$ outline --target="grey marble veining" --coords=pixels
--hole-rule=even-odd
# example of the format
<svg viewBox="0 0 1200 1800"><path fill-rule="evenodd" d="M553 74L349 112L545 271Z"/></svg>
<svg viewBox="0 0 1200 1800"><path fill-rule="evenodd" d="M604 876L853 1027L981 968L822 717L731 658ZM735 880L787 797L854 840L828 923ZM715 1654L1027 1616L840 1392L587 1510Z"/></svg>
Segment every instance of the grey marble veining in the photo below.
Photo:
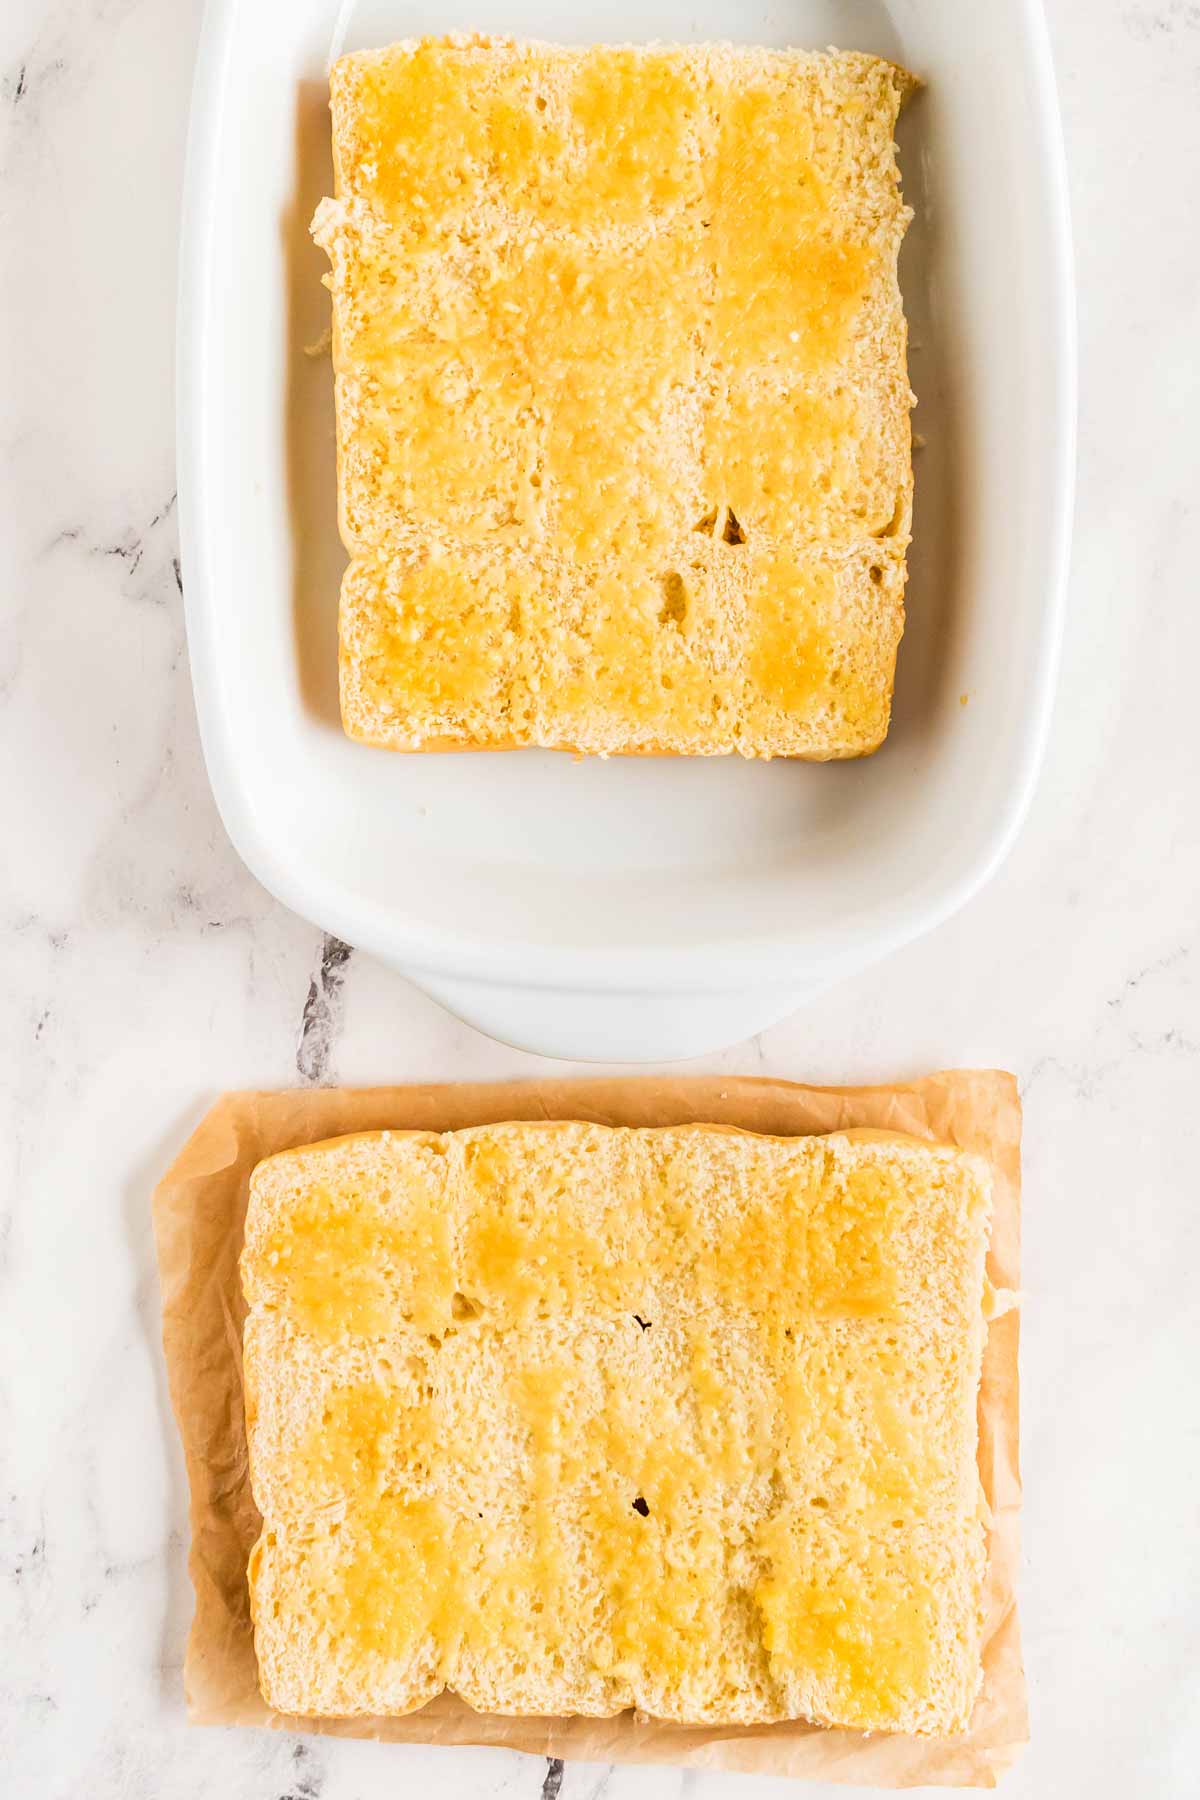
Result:
<svg viewBox="0 0 1200 1800"><path fill-rule="evenodd" d="M323 934L320 950L319 963L310 983L302 1015L296 1054L296 1070L304 1083L314 1086L334 1080L332 1061L334 1046L342 1025L342 990L353 951L351 947L331 934Z"/></svg>
<svg viewBox="0 0 1200 1800"><path fill-rule="evenodd" d="M771 1785L664 1769L594 1768L484 1751L448 1752L187 1728L180 1681L188 1612L185 1481L165 1394L148 1201L155 1178L223 1086L506 1076L543 1065L481 1039L391 972L288 914L256 886L225 840L203 770L188 677L180 595L171 404L174 260L182 150L199 0L13 0L0 11L0 225L10 253L0 260L0 592L1 859L0 1219L0 1791L16 1800L168 1800L212 1791L235 1800L367 1800L426 1791L493 1800L710 1800ZM1200 1756L1197 1493L1200 1449L1184 1372L1197 1366L1200 1126L1200 743L1196 699L1200 247L1192 175L1200 155L1200 7L1182 0L1050 0L1078 238L1083 379L1079 505L1068 637L1050 752L1029 823L1003 872L942 930L706 1066L836 1080L892 1077L952 1062L1011 1065L1021 1080L1027 1119L1023 1400L1027 1506L1022 1598L1035 1741L1004 1787L1011 1796L1189 1795Z"/></svg>

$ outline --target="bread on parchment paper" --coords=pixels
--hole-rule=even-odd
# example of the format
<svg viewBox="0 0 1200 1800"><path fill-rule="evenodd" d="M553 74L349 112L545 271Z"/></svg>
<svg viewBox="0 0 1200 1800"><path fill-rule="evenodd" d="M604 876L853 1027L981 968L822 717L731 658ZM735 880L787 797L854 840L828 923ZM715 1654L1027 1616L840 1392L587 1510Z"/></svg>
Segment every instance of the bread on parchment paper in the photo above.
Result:
<svg viewBox="0 0 1200 1800"><path fill-rule="evenodd" d="M965 1727L979 1686L986 1513L975 1459L991 1173L971 1154L874 1132L783 1140L707 1125L645 1130L547 1123L354 1136L272 1156L253 1173L243 1256L245 1386L252 1483L264 1525L249 1568L261 1691L277 1711L308 1716L407 1713L449 1687L480 1711L604 1716L631 1706L663 1719L710 1724L804 1718L832 1725L944 1735Z"/></svg>
<svg viewBox="0 0 1200 1800"><path fill-rule="evenodd" d="M886 736L903 604L912 484L905 326L895 264L909 213L901 201L892 129L911 77L873 56L716 46L569 49L483 37L414 40L342 58L331 73L336 196L319 207L313 232L332 260L341 529L353 559L343 585L340 632L342 716L351 737L401 750L549 746L586 751L850 757L874 751Z"/></svg>

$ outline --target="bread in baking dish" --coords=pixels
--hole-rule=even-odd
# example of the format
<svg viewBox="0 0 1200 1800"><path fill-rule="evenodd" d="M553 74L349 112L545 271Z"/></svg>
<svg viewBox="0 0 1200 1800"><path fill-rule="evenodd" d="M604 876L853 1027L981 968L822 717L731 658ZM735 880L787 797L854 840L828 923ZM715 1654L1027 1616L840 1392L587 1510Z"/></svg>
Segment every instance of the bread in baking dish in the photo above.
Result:
<svg viewBox="0 0 1200 1800"><path fill-rule="evenodd" d="M331 76L336 198L321 203L313 230L331 257L342 531L352 557L341 599L341 692L344 727L356 739L397 749L545 746L589 751L846 757L873 751L887 734L911 517L910 403L896 254L909 216L900 195L892 129L911 77L874 57L729 47L574 49L465 36L412 41L342 58Z"/></svg>

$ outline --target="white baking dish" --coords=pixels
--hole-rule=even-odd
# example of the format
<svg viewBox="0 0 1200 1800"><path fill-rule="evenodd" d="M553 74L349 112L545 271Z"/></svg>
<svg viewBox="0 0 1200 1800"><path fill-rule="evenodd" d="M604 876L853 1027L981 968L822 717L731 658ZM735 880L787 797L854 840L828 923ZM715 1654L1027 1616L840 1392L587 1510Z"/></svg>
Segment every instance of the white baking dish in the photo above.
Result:
<svg viewBox="0 0 1200 1800"><path fill-rule="evenodd" d="M981 886L1009 849L1029 800L1046 733L1061 629L1072 488L1075 354L1070 251L1061 140L1044 22L1036 0L739 4L729 0L555 0L370 0L209 0L195 88L181 264L179 340L179 487L190 652L208 769L229 836L260 881L300 914L398 967L462 1017L509 1042L572 1058L661 1059L700 1053L766 1027L811 993L937 924ZM305 235L314 203L330 186L325 70L332 51L460 27L572 41L718 38L869 49L902 59L929 83L900 126L905 189L917 212L902 265L919 399L916 538L891 737L876 758L832 766L716 760L585 760L540 752L404 757L352 744L340 734L336 697L336 603L343 556L336 537L331 380L326 358L303 353L325 329L324 262Z"/></svg>

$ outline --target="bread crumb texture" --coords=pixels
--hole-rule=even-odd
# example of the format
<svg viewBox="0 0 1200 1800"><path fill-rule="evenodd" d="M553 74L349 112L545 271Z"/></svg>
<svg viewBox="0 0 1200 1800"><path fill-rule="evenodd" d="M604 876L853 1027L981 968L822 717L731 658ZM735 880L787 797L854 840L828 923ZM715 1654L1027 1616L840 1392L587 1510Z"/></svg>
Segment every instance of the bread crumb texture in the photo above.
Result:
<svg viewBox="0 0 1200 1800"><path fill-rule="evenodd" d="M515 746L843 758L875 750L888 728L911 517L910 395L896 255L910 214L902 204L892 131L911 78L869 55L732 48L563 48L478 37L415 40L342 58L331 76L336 198L320 203L313 232L332 260L341 529L352 557L340 605L341 712L350 736L395 749Z"/></svg>
<svg viewBox="0 0 1200 1800"><path fill-rule="evenodd" d="M385 1132L272 1156L254 1172L241 1268L248 1305L244 1357L252 1484L264 1524L249 1567L261 1690L278 1712L304 1715L403 1714L449 1688L482 1712L605 1716L632 1706L662 1719L718 1725L802 1718L849 1727L945 1735L966 1727L978 1688L986 1518L976 1459L990 1173L972 1156L903 1139L773 1139L707 1126L638 1131L578 1124L509 1124L444 1135Z"/></svg>

